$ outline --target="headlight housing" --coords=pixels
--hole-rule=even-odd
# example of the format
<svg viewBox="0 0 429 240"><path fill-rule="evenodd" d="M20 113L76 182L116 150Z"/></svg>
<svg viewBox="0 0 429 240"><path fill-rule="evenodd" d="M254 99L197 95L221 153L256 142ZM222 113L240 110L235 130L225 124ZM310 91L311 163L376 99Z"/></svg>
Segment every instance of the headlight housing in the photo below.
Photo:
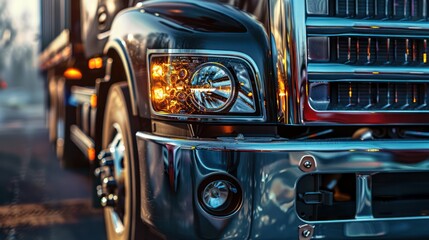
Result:
<svg viewBox="0 0 429 240"><path fill-rule="evenodd" d="M149 62L150 96L152 109L155 114L168 117L189 118L212 118L216 116L224 118L230 118L242 116L250 116L261 117L261 112L259 103L260 99L257 90L257 79L256 74L248 61L239 57L231 56L209 55L194 53L190 54L186 53L154 53L149 55Z"/></svg>

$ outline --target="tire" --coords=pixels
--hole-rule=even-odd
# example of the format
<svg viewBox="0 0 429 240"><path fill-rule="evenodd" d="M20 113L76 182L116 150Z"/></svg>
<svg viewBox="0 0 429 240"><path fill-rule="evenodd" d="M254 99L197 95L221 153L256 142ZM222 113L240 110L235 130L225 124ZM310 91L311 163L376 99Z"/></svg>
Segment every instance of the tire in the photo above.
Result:
<svg viewBox="0 0 429 240"><path fill-rule="evenodd" d="M68 83L66 79L63 78L58 81L56 86L57 94L58 98L56 103L58 107L56 109L55 128L56 128L55 132L56 138L55 145L56 153L62 167L68 169L82 169L88 167L89 163L81 151L74 143L71 139L70 128L76 121L76 107L70 106L67 102L67 96L69 96L71 87Z"/></svg>
<svg viewBox="0 0 429 240"><path fill-rule="evenodd" d="M102 149L110 149L113 158L115 162L112 175L114 176L117 183L117 187L113 192L117 197L116 206L106 206L104 209L105 222L107 235L109 240L126 240L143 239L143 225L140 216L140 188L139 165L135 135L139 127L139 122L137 118L132 116L129 91L125 82L112 85L108 94L104 119L102 141ZM123 227L123 231L115 231L115 226L120 226L121 223ZM114 152L120 152L122 145L124 150L119 155ZM113 152L114 146L118 148Z"/></svg>

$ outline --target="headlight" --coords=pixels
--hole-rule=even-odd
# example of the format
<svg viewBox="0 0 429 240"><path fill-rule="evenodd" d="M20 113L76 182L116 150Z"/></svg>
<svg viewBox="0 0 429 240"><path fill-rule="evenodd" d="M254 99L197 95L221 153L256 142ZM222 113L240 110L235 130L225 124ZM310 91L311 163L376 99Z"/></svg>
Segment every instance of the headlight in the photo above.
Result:
<svg viewBox="0 0 429 240"><path fill-rule="evenodd" d="M153 111L158 115L184 117L208 117L211 115L230 117L235 116L259 116L261 112L256 104L259 102L258 95L255 91L256 87L256 79L255 74L249 64L243 59L232 57L212 56L181 54L152 54L149 59L150 79L150 95Z"/></svg>

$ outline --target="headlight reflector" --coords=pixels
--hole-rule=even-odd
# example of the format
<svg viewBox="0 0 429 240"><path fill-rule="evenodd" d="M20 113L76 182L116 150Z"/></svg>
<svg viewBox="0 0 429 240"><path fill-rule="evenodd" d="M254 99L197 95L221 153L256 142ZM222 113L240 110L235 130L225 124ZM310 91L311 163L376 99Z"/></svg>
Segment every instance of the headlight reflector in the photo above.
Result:
<svg viewBox="0 0 429 240"><path fill-rule="evenodd" d="M208 63L199 67L195 72L191 80L190 88L192 97L194 103L201 111L214 112L220 111L228 107L233 100L235 87L235 82L231 74L228 69L221 65L216 63Z"/></svg>
<svg viewBox="0 0 429 240"><path fill-rule="evenodd" d="M244 115L247 116L254 116L261 113L257 107L258 95L255 91L256 87L256 80L255 75L250 66L247 62L239 58L232 57L195 55L183 54L154 54L149 57L150 81L150 96L153 110L157 115L161 115L173 117L192 117L190 115L201 117L212 115L221 115L227 117Z"/></svg>

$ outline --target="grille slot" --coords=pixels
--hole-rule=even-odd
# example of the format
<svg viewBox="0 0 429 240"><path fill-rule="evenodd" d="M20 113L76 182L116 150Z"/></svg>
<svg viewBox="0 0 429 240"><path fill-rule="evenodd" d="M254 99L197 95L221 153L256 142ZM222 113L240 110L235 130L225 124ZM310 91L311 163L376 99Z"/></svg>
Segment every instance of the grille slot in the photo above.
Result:
<svg viewBox="0 0 429 240"><path fill-rule="evenodd" d="M376 82L330 82L329 87L330 95L329 104L325 105L317 104L312 105L318 110L342 111L344 110L371 111L387 111L391 110L400 111L429 110L428 102L429 100L428 89L429 83ZM313 100L313 94L317 94L317 92L311 92L310 96Z"/></svg>
<svg viewBox="0 0 429 240"><path fill-rule="evenodd" d="M333 40L335 48L331 49L337 53L331 55L336 57L331 60L332 62L355 65L418 65L427 64L427 51L427 39L395 38L378 38L358 37L353 36L349 37L335 37Z"/></svg>
<svg viewBox="0 0 429 240"><path fill-rule="evenodd" d="M330 4L335 6L335 11L330 15L337 17L360 19L404 20L417 21L427 21L428 4L427 0L331 0Z"/></svg>

